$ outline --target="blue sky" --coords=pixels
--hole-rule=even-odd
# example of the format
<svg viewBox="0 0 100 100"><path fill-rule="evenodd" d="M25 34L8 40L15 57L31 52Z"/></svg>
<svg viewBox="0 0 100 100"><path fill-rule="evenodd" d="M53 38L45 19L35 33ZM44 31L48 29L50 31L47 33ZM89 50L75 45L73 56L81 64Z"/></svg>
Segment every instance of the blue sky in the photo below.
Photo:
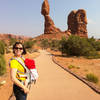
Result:
<svg viewBox="0 0 100 100"><path fill-rule="evenodd" d="M39 35L44 33L44 18L41 14L41 8L43 0L0 0L0 33L9 33L21 35L30 36L34 37ZM50 5L50 15L54 22L56 26L57 27L61 29L62 31L67 30L67 17L68 15L72 10L85 9L87 13L88 24L87 26L88 32L88 36L90 37L94 36L96 38L100 38L100 4L100 0L48 0Z"/></svg>

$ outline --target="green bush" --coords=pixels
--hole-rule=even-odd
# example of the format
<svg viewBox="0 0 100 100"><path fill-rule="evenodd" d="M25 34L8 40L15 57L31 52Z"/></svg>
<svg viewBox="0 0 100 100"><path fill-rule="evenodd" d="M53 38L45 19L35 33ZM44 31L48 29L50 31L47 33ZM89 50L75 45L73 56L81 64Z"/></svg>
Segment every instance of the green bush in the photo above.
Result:
<svg viewBox="0 0 100 100"><path fill-rule="evenodd" d="M30 41L25 41L24 44L25 48L29 48L28 49L33 47L36 42L36 40L32 41L34 40L28 40Z"/></svg>
<svg viewBox="0 0 100 100"><path fill-rule="evenodd" d="M27 52L31 53L38 52L38 50L36 49L27 49Z"/></svg>
<svg viewBox="0 0 100 100"><path fill-rule="evenodd" d="M60 47L61 52L66 54L70 56L80 56L93 57L100 57L100 56L98 56L98 54L96 50L90 43L86 38L81 38L78 36L71 35L68 39L69 40L63 40L61 43L61 49Z"/></svg>
<svg viewBox="0 0 100 100"><path fill-rule="evenodd" d="M60 43L59 40L54 39L50 41L52 42L48 43L50 44L50 48L53 50L59 50Z"/></svg>
<svg viewBox="0 0 100 100"><path fill-rule="evenodd" d="M0 76L4 74L6 71L6 62L3 55L0 55Z"/></svg>
<svg viewBox="0 0 100 100"><path fill-rule="evenodd" d="M1 41L4 45L6 48L8 44L4 41L6 40L1 40Z"/></svg>
<svg viewBox="0 0 100 100"><path fill-rule="evenodd" d="M60 43L59 50L63 53L61 54L66 54L67 46L66 48L67 41L66 37L62 37L61 41L60 39Z"/></svg>
<svg viewBox="0 0 100 100"><path fill-rule="evenodd" d="M0 54L4 54L5 52L5 45L1 40L0 42Z"/></svg>
<svg viewBox="0 0 100 100"><path fill-rule="evenodd" d="M87 39L90 44L98 51L100 51L100 41L98 41L95 39L94 38L94 37L90 38Z"/></svg>
<svg viewBox="0 0 100 100"><path fill-rule="evenodd" d="M68 40L66 45L67 47L67 51L68 55L81 56L88 56L90 54L89 51L93 51L94 49L93 48L85 38L81 38L78 36L70 36Z"/></svg>
<svg viewBox="0 0 100 100"><path fill-rule="evenodd" d="M98 83L99 80L98 77L91 73L90 73L86 75L87 80L94 83Z"/></svg>
<svg viewBox="0 0 100 100"><path fill-rule="evenodd" d="M73 65L69 65L68 68L71 69L76 67Z"/></svg>
<svg viewBox="0 0 100 100"><path fill-rule="evenodd" d="M84 56L88 56L86 57L90 56L94 56L98 55L96 49L88 42L86 38L81 38L81 44L80 42L81 48L81 55Z"/></svg>
<svg viewBox="0 0 100 100"><path fill-rule="evenodd" d="M48 39L43 39L40 41L40 45L43 49L47 49L49 46L50 45Z"/></svg>
<svg viewBox="0 0 100 100"><path fill-rule="evenodd" d="M11 52L9 47L7 47L5 48L6 54L11 53Z"/></svg>
<svg viewBox="0 0 100 100"><path fill-rule="evenodd" d="M17 42L16 38L10 38L9 44L10 46L15 44L16 40Z"/></svg>

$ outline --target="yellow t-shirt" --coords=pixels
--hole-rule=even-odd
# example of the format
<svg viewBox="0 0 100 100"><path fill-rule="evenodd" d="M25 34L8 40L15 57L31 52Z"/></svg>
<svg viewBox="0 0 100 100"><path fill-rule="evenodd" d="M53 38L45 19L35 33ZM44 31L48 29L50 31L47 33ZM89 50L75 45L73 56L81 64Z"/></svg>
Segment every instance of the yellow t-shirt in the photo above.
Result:
<svg viewBox="0 0 100 100"><path fill-rule="evenodd" d="M25 71L24 67L16 60L14 59L13 58L10 62L10 68L16 68L18 72L16 74L16 78L20 80L26 80L26 78L24 77L19 77L20 75L24 75ZM23 62L24 62L22 58L20 58Z"/></svg>

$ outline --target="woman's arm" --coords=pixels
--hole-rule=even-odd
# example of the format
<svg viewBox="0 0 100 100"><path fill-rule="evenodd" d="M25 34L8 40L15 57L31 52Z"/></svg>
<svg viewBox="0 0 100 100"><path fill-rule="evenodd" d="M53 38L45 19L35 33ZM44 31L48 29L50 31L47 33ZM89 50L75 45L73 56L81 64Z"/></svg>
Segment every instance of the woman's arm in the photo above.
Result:
<svg viewBox="0 0 100 100"><path fill-rule="evenodd" d="M18 86L23 89L25 93L28 93L29 91L29 89L19 81L16 77L17 69L15 68L11 68L10 72L12 81Z"/></svg>

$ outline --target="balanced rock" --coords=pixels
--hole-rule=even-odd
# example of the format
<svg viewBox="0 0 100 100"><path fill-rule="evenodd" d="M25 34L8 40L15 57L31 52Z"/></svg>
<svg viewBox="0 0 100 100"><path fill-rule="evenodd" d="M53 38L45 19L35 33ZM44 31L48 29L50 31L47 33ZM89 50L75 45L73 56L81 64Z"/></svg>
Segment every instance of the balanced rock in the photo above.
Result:
<svg viewBox="0 0 100 100"><path fill-rule="evenodd" d="M41 13L44 17L45 21L44 30L44 34L49 34L60 33L61 32L60 29L56 28L56 27L53 21L49 15L50 8L49 5L48 0L44 0L43 4L42 5Z"/></svg>
<svg viewBox="0 0 100 100"><path fill-rule="evenodd" d="M49 5L48 0L45 0L42 5L41 14L45 16L48 15L49 15L50 9Z"/></svg>

